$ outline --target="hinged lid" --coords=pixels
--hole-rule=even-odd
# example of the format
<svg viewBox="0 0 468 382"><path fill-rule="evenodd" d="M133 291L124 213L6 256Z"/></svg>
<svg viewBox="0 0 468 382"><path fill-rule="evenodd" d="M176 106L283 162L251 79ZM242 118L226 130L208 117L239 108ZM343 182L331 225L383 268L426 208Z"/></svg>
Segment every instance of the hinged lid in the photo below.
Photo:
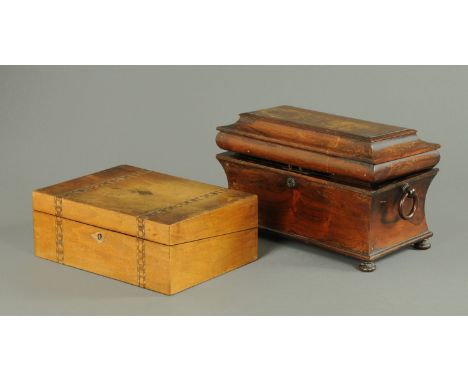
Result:
<svg viewBox="0 0 468 382"><path fill-rule="evenodd" d="M33 210L130 235L168 245L173 245L257 227L257 211L256 196L241 192L159 173L127 165L122 165L110 169L33 191Z"/></svg>
<svg viewBox="0 0 468 382"><path fill-rule="evenodd" d="M280 106L272 108L240 114L240 119L233 125L218 127L217 143L221 148L242 154L301 167L315 171L354 179L368 183L376 183L433 167L439 162L439 145L422 141L416 136L416 130L343 117L289 106Z"/></svg>

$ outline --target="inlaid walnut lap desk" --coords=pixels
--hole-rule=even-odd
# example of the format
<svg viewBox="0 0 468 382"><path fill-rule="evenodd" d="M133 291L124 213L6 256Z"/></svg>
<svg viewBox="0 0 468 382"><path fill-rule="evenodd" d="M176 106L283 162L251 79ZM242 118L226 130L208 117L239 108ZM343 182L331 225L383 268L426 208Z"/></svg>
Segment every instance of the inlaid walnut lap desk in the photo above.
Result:
<svg viewBox="0 0 468 382"><path fill-rule="evenodd" d="M428 229L425 216L425 199L428 188L438 170L433 168L439 161L439 145L422 141L416 136L416 130L349 118L287 106L281 106L242 114L237 122L231 125L218 127L217 144L228 152L217 155L226 173L230 188L258 194L259 200L259 223L261 227L321 246L363 261L360 265L361 271L372 271L376 268L373 261L404 246L412 244L420 250L431 247L427 239L433 235Z"/></svg>
<svg viewBox="0 0 468 382"><path fill-rule="evenodd" d="M35 252L39 257L109 277L166 294L173 294L255 260L257 256L258 227L257 206L257 197L253 195L129 166L123 165L100 172L34 191L33 196Z"/></svg>

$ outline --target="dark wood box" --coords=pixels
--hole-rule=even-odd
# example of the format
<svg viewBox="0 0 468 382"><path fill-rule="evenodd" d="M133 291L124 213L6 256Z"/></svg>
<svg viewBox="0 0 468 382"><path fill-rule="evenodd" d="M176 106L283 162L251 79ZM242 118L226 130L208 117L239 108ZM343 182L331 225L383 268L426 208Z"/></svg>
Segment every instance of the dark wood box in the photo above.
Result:
<svg viewBox="0 0 468 382"><path fill-rule="evenodd" d="M217 143L219 147L230 151L217 156L226 173L230 188L257 194L259 198L259 226L362 260L360 270L371 271L375 269L373 261L404 246L412 244L421 250L431 247L427 239L433 235L428 229L425 216L425 199L428 188L438 170L433 168L439 161L439 145L422 141L417 136L415 130L343 117L287 106L273 108L242 114L234 125L218 127Z"/></svg>

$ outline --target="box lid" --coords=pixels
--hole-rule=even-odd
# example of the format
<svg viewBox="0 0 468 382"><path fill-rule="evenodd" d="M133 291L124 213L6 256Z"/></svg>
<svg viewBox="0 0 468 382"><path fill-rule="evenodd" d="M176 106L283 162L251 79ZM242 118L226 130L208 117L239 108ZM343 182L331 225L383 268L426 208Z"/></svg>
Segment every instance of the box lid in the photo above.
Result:
<svg viewBox="0 0 468 382"><path fill-rule="evenodd" d="M344 117L290 106L277 107L240 114L240 119L232 125L218 127L217 143L221 148L238 153L300 167L319 172L357 180L368 183L376 183L433 167L439 162L439 145L422 141L416 136L416 130Z"/></svg>
<svg viewBox="0 0 468 382"><path fill-rule="evenodd" d="M130 235L168 245L173 245L257 227L257 201L255 195L172 176L127 165L122 165L110 169L33 191L33 210Z"/></svg>

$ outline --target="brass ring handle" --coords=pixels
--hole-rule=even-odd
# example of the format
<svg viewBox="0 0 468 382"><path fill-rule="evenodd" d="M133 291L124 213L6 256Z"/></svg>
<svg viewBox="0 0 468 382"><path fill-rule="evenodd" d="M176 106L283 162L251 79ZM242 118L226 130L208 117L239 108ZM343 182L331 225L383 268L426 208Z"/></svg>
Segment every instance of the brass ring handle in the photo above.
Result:
<svg viewBox="0 0 468 382"><path fill-rule="evenodd" d="M402 219L406 220L410 220L414 215L418 207L419 198L415 189L410 187L411 186L407 183L402 187L403 194L400 200L399 205L399 214ZM409 213L410 214L405 215L403 208L405 202L408 198L413 200L412 201L412 207Z"/></svg>

